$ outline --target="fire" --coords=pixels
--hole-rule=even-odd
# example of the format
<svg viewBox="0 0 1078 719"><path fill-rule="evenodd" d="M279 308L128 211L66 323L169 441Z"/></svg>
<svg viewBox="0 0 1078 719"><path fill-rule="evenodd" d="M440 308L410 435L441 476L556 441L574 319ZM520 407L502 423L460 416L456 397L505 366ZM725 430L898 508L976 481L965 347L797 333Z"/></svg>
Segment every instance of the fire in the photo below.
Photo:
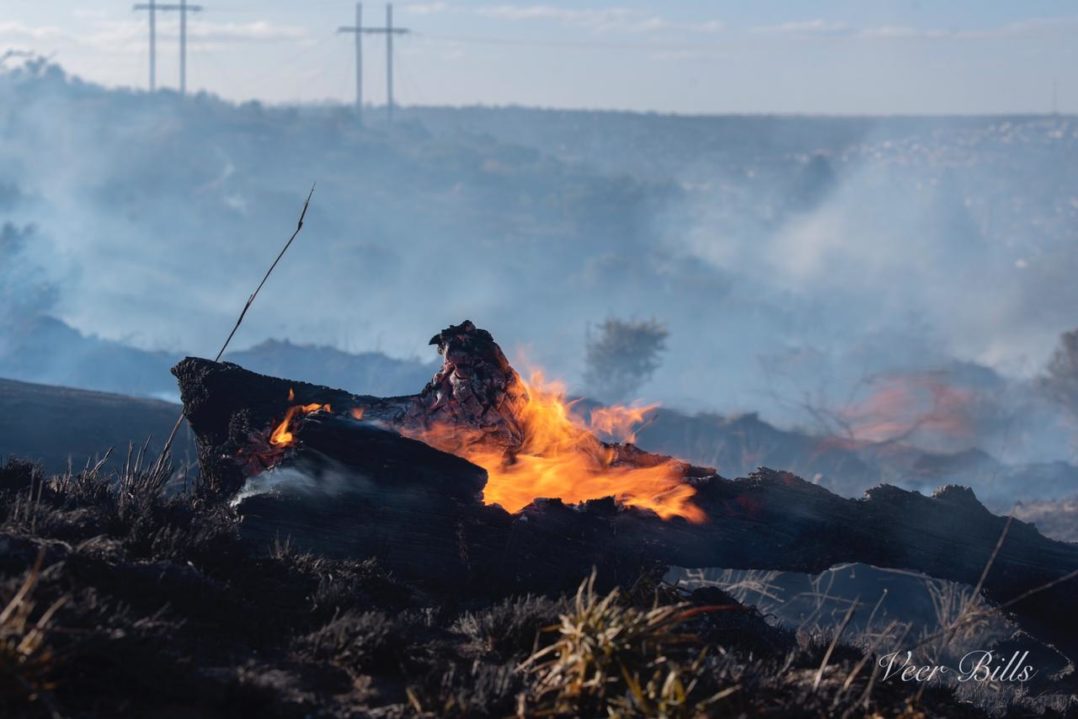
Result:
<svg viewBox="0 0 1078 719"><path fill-rule="evenodd" d="M284 418L271 433L269 443L278 447L286 447L292 445L295 439L291 429L291 424L296 415L303 415L319 411L332 412L329 404L308 403L308 404L294 405L288 408ZM294 401L295 397L294 390L289 389L289 402Z"/></svg>
<svg viewBox="0 0 1078 719"><path fill-rule="evenodd" d="M603 444L572 412L571 403L566 401L564 387L556 383L547 384L540 373L534 373L529 383L519 379L526 391L526 399L521 405L516 419L523 433L518 446L506 447L482 431L443 422L409 434L441 450L463 457L487 470L488 479L483 496L484 503L500 505L509 512L518 512L537 498L558 498L570 505L611 496L622 504L649 509L665 519L677 516L696 523L705 521L707 515L691 501L697 490L684 481L681 464L668 458L652 466L636 466L620 463L618 447ZM632 436L631 430L652 408L612 408L592 414L594 425L604 431Z"/></svg>
<svg viewBox="0 0 1078 719"><path fill-rule="evenodd" d="M878 378L867 398L845 409L840 415L854 440L874 442L891 442L907 439L915 434L958 441L970 439L974 435L973 416L976 410L976 396L971 390L950 385L937 373L925 372L889 375Z"/></svg>
<svg viewBox="0 0 1078 719"><path fill-rule="evenodd" d="M593 431L607 435L620 442L635 443L636 439L635 429L645 421L648 416L659 406L657 404L634 407L612 406L593 409L590 413L588 424Z"/></svg>

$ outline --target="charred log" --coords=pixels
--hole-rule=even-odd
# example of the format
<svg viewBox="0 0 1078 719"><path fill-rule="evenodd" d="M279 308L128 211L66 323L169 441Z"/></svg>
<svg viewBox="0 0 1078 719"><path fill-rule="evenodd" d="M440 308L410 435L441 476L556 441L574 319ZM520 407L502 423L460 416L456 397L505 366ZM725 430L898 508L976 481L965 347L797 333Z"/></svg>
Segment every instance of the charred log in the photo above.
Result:
<svg viewBox="0 0 1078 719"><path fill-rule="evenodd" d="M377 426L319 412L303 422L303 449L248 486L249 497L240 496L239 507L245 518L244 534L258 543L269 544L285 536L305 550L342 558L379 556L403 575L425 577L429 582L446 583L466 572L467 549L460 544L463 522L481 506L480 497L486 478L482 470L466 461Z"/></svg>
<svg viewBox="0 0 1078 719"><path fill-rule="evenodd" d="M1027 524L1014 520L998 554L993 554L1007 520L989 513L966 488L946 487L931 498L885 485L870 491L864 499L845 499L790 474L763 469L744 479L727 480L704 468L683 466L684 480L695 488L694 502L708 518L702 525L675 518L665 521L649 511L623 507L610 500L592 501L576 507L540 498L515 515L482 503L483 469L395 432L446 419L482 432L510 450L519 443L518 406L527 392L489 334L467 323L447 329L433 340L445 358L443 368L418 396L378 398L257 375L235 365L188 358L175 368L188 419L197 437L203 474L221 496L233 496L259 471L268 433L293 403L330 404L332 411L311 413L296 420L294 445L272 458L276 473L296 471L305 481L241 499L247 537L262 542L287 534L309 550L341 556L379 555L395 570L418 581L456 584L462 593L477 585L485 590L554 592L572 587L593 565L610 581L626 580L651 564L817 572L844 561L907 569L974 585L991 559L982 589L989 598L1002 604L1078 570L1078 546L1049 540ZM1071 609L1078 592L1074 579L1031 595L1010 607L1026 629L1078 655L1078 621ZM614 445L617 461L641 467L666 459L626 445Z"/></svg>
<svg viewBox="0 0 1078 719"><path fill-rule="evenodd" d="M248 464L255 446L266 442L273 424L281 419L292 404L324 403L345 412L355 408L364 408L372 418L399 416L411 398L381 398L353 395L347 392L302 382L279 379L253 373L231 363L188 358L171 369L179 383L185 416L196 435L197 453L202 480L207 491L220 498L228 498L236 494L256 468Z"/></svg>

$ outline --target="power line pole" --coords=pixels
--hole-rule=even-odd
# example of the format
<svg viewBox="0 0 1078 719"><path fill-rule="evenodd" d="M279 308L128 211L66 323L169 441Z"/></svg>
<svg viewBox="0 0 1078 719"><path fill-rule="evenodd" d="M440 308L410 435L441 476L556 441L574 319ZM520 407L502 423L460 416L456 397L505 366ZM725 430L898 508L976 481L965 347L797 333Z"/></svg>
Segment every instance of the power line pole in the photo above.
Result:
<svg viewBox="0 0 1078 719"><path fill-rule="evenodd" d="M202 10L202 6L188 6L186 0L181 0L179 9L180 15L180 93L182 97L186 94L186 78L187 34L187 11L198 12Z"/></svg>
<svg viewBox="0 0 1078 719"><path fill-rule="evenodd" d="M149 4L137 4L133 6L134 11L144 10L148 10L149 26L149 91L153 93L156 89L156 13L158 8L156 0L150 0Z"/></svg>
<svg viewBox="0 0 1078 719"><path fill-rule="evenodd" d="M406 28L397 28L393 26L392 15L392 4L386 4L386 27L363 27L362 21L361 3L356 3L356 22L354 26L342 26L338 28L338 33L354 34L355 38L356 58L356 109L357 115L362 121L362 34L384 34L386 38L387 58L386 62L387 74L387 120L392 123L394 102L393 85L393 45L392 40L394 35L403 35L410 31Z"/></svg>
<svg viewBox="0 0 1078 719"><path fill-rule="evenodd" d="M180 15L180 82L179 87L181 96L186 94L187 16L189 12L201 12L204 8L199 5L188 5L187 0L183 0L178 4L160 4L153 0L146 4L137 4L132 7L137 11L147 10L149 14L150 56L150 80L149 84L151 93L156 89L156 12L161 11L178 11Z"/></svg>
<svg viewBox="0 0 1078 719"><path fill-rule="evenodd" d="M393 118L393 106L394 102L393 89L393 36L394 32L393 25L393 9L391 3L387 3L386 8L386 24L385 28L386 38L386 73L387 101L387 120L391 125Z"/></svg>
<svg viewBox="0 0 1078 719"><path fill-rule="evenodd" d="M149 25L149 88L150 92L156 91L156 0L150 0L147 7L148 11Z"/></svg>
<svg viewBox="0 0 1078 719"><path fill-rule="evenodd" d="M354 35L355 45L355 106L357 117L362 123L362 37L364 30L362 23L362 4L357 2L355 8L355 26L342 26L338 28L338 33L350 33Z"/></svg>

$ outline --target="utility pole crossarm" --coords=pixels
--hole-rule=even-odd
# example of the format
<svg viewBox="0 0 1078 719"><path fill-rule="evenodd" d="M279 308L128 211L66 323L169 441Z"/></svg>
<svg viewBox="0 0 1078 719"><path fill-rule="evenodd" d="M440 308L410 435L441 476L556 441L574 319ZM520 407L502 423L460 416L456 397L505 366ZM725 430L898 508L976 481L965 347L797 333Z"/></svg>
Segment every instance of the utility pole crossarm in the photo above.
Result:
<svg viewBox="0 0 1078 719"><path fill-rule="evenodd" d="M189 12L200 12L204 10L204 6L196 5L169 4L155 3L137 4L133 6L133 10L150 10L154 9L164 11L176 11L185 9Z"/></svg>

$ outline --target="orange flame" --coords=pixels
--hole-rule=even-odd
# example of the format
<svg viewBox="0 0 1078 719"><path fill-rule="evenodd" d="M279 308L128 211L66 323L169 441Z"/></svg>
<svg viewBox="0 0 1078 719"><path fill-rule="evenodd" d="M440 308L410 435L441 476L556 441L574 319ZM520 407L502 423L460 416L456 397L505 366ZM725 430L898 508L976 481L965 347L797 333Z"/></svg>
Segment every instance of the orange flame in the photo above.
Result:
<svg viewBox="0 0 1078 719"><path fill-rule="evenodd" d="M613 406L596 408L590 412L588 424L593 431L607 435L619 442L636 443L635 429L644 422L648 415L658 408L657 404L635 407Z"/></svg>
<svg viewBox="0 0 1078 719"><path fill-rule="evenodd" d="M269 441L273 446L284 447L292 445L295 440L291 427L293 419L297 416L319 411L332 412L329 404L310 403L303 405L292 405L287 411L284 418L271 433ZM290 387L289 394L289 401L294 401L295 397L294 391Z"/></svg>
<svg viewBox="0 0 1078 719"><path fill-rule="evenodd" d="M498 504L511 513L518 512L537 498L558 498L570 505L611 496L622 504L649 509L664 519L679 516L697 524L706 520L706 514L691 501L697 490L684 481L681 463L668 459L651 466L634 466L618 463L618 448L601 443L572 413L562 384L544 384L542 374L534 373L530 383L521 379L528 396L516 418L524 433L519 446L506 448L481 431L443 423L410 434L437 448L460 456L485 469L489 477L482 496L485 504ZM635 417L643 418L649 408L608 408L597 423L612 430L630 430Z"/></svg>
<svg viewBox="0 0 1078 719"><path fill-rule="evenodd" d="M962 440L970 439L974 433L972 416L975 410L976 396L972 390L948 385L938 373L925 372L889 375L878 378L871 394L865 399L846 408L841 415L854 440L873 442L890 442L906 439L915 434Z"/></svg>

